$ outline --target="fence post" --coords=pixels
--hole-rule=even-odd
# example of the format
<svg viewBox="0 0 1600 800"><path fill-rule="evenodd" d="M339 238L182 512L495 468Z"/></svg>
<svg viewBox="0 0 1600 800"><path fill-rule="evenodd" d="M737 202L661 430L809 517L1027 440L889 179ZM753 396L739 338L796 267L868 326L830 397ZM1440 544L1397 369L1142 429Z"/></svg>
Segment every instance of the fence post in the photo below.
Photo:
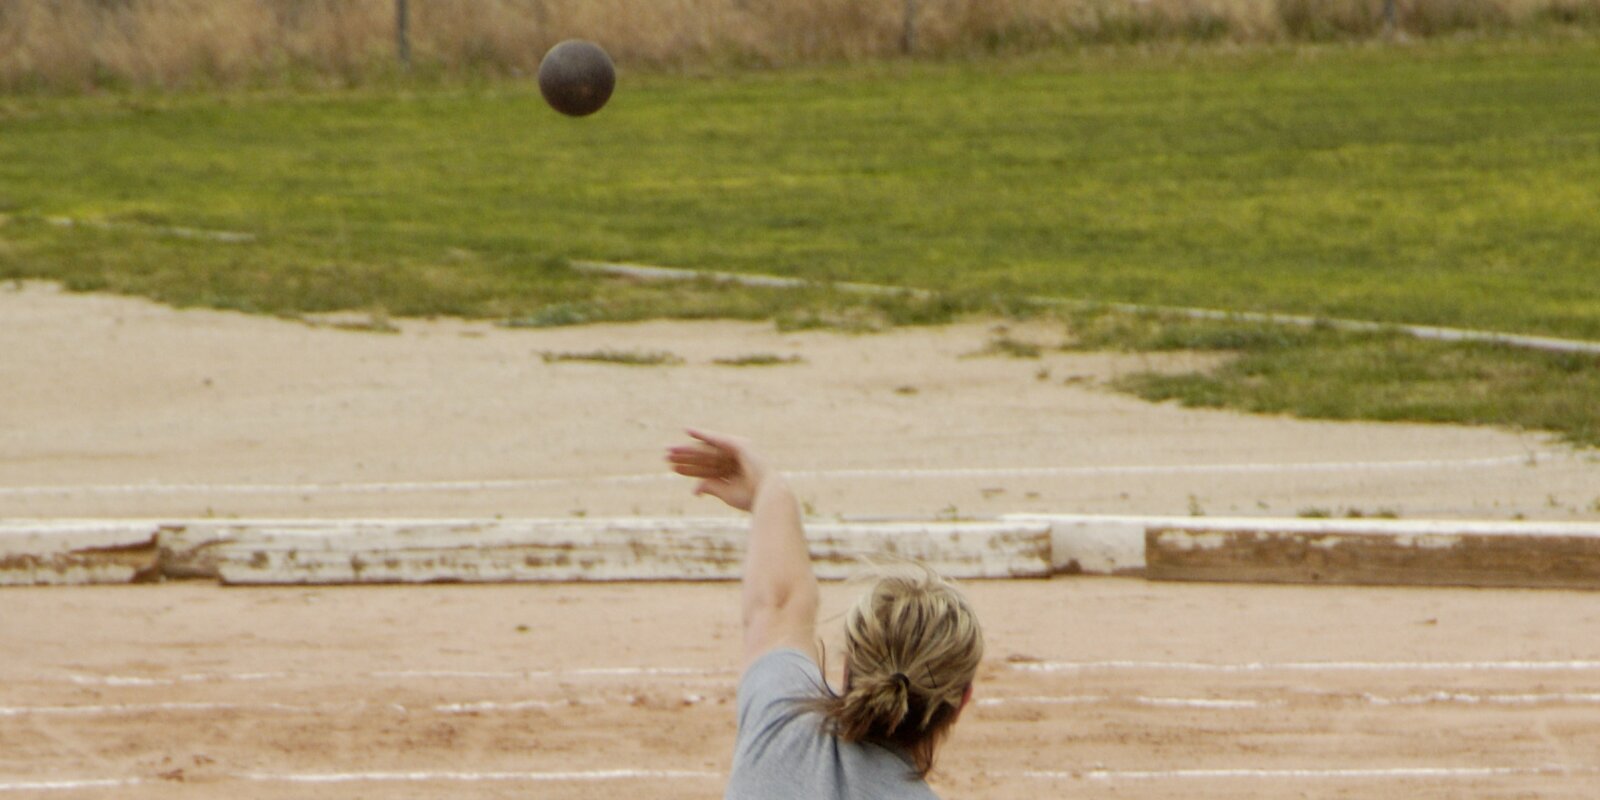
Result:
<svg viewBox="0 0 1600 800"><path fill-rule="evenodd" d="M1395 36L1397 32L1397 0L1384 0L1383 11L1384 28L1385 34L1391 37Z"/></svg>
<svg viewBox="0 0 1600 800"><path fill-rule="evenodd" d="M916 18L918 11L918 0L904 0L902 33L901 38L901 49L903 54L909 55L914 51L916 34Z"/></svg>
<svg viewBox="0 0 1600 800"><path fill-rule="evenodd" d="M399 60L404 67L409 67L411 63L408 29L408 0L396 0L395 10L396 18L396 36L397 52Z"/></svg>

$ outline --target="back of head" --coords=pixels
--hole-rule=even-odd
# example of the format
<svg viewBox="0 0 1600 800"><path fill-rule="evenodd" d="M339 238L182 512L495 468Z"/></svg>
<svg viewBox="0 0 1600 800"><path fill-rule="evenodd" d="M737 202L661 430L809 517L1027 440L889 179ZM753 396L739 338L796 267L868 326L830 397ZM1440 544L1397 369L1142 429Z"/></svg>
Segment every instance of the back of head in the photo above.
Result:
<svg viewBox="0 0 1600 800"><path fill-rule="evenodd" d="M956 718L982 658L983 640L976 616L957 587L931 570L920 565L912 572L881 576L848 614L845 633L846 685L844 694L824 698L817 703L833 734L848 741L873 741L898 745L912 756L919 776L931 769L935 747Z"/></svg>

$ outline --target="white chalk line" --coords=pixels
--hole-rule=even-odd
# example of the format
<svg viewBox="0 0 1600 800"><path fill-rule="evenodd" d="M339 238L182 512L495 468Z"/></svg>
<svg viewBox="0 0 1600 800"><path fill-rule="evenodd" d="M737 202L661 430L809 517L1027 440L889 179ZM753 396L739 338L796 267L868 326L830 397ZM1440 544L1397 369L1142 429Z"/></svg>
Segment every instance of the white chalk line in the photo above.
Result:
<svg viewBox="0 0 1600 800"><path fill-rule="evenodd" d="M504 671L405 670L368 672L373 678L456 678L498 680L516 680L562 678L693 677L720 676L730 676L738 674L734 670L721 668L669 667L582 667L560 670Z"/></svg>
<svg viewBox="0 0 1600 800"><path fill-rule="evenodd" d="M1021 705L1097 705L1123 703L1160 708L1184 708L1214 710L1230 710L1255 709L1284 705L1282 700L1264 700L1135 696L1121 697L1099 695L1064 695L1060 696L1027 696L979 698L976 702L979 707L991 707Z"/></svg>
<svg viewBox="0 0 1600 800"><path fill-rule="evenodd" d="M386 670L340 674L284 671L227 673L190 673L164 677L77 674L35 676L34 681L62 681L85 686L155 687L202 683L348 679L406 680L423 679L507 681L630 678L726 679L739 675L734 669L671 666L647 667L585 667L545 670ZM1371 661L1283 662L1253 662L1231 663L1161 661L1109 660L1077 662L1047 661L1008 663L1012 671L1039 673L1063 673L1099 671L1156 671L1213 673L1308 672L1439 672L1462 671L1491 672L1581 672L1600 671L1600 660L1534 661L1393 662Z"/></svg>
<svg viewBox="0 0 1600 800"><path fill-rule="evenodd" d="M262 782L280 782L318 784L365 782L472 782L495 781L536 782L577 782L649 779L680 780L724 779L724 773L709 771L683 770L613 769L609 770L539 772L535 771L491 772L437 771L317 773L242 773L235 776L241 779Z"/></svg>
<svg viewBox="0 0 1600 800"><path fill-rule="evenodd" d="M1027 672L1145 671L1162 671L1220 673L1253 673L1279 671L1304 672L1326 671L1337 672L1448 672L1452 671L1505 672L1577 672L1600 671L1600 660L1548 661L1387 662L1365 661L1293 662L1254 662L1232 663L1109 660L1088 662L1025 662L1009 664L1012 670Z"/></svg>
<svg viewBox="0 0 1600 800"><path fill-rule="evenodd" d="M91 675L73 674L59 678L78 685L123 686L170 686L189 683L224 682L244 682L286 679L296 677L290 672L251 672L249 673L194 673L160 678L136 676L102 675Z"/></svg>
<svg viewBox="0 0 1600 800"><path fill-rule="evenodd" d="M292 713L314 713L339 708L335 706L310 706L275 703L187 702L166 702L162 703L67 706L0 706L0 717L45 716L106 716L148 714L166 712L273 711ZM345 707L354 707L353 703Z"/></svg>
<svg viewBox="0 0 1600 800"><path fill-rule="evenodd" d="M226 776L239 780L307 784L390 782L586 782L628 780L721 780L726 776L720 772L684 770L613 769L607 770L538 772L534 771L497 772L436 771L315 773L233 773ZM118 788L146 783L145 779L131 777L17 781L0 782L0 792L53 791L99 788Z"/></svg>
<svg viewBox="0 0 1600 800"><path fill-rule="evenodd" d="M16 792L57 791L98 788L116 788L137 785L145 782L139 778L109 778L105 779L80 779L34 780L0 782L0 792Z"/></svg>
<svg viewBox="0 0 1600 800"><path fill-rule="evenodd" d="M45 676L34 680L64 681L79 685L145 687L224 682L282 681L307 679L322 680L343 677L354 679L400 680L419 679L447 679L509 681L594 678L665 677L690 678L733 677L738 673L730 669L713 669L686 667L583 667L563 670L514 670L492 671L470 670L387 670L341 674L306 672L191 673L162 677L76 674Z"/></svg>
<svg viewBox="0 0 1600 800"><path fill-rule="evenodd" d="M269 702L174 702L121 704L0 706L0 718L38 716L75 717L117 716L228 711L250 713L321 714L381 709L401 714L425 711L443 714L491 714L557 710L612 705L636 705L643 696L629 693L611 696L594 695L510 700L477 700L409 707L399 703L376 705L362 701L312 705ZM1317 703L1333 702L1356 703L1374 707L1466 706L1481 707L1532 707L1600 705L1600 692L1476 693L1442 691L1397 696L1368 693L1297 693ZM1068 695L1027 695L978 698L975 704L982 708L1033 706L1131 705L1154 708L1212 711L1244 711L1287 707L1294 702L1280 697L1270 699L1084 694ZM687 691L675 700L685 707L706 703L707 695Z"/></svg>
<svg viewBox="0 0 1600 800"><path fill-rule="evenodd" d="M357 712L378 709L404 714L422 710L445 714L509 713L530 710L547 710L609 705L633 705L641 701L642 695L629 693L612 696L564 696L553 699L526 699L507 701L471 701L408 707L402 703L373 704L361 701L307 705L273 702L175 702L117 704L0 706L0 718L37 716L78 717L148 715L167 713L205 713L221 711L296 714L320 714L342 712ZM675 699L684 706L697 705L707 700L706 695L689 692Z"/></svg>
<svg viewBox="0 0 1600 800"><path fill-rule="evenodd" d="M1098 768L1081 770L1047 770L989 773L993 775L1050 780L1085 780L1104 781L1254 779L1336 779L1359 780L1432 779L1464 779L1547 775L1566 776L1600 772L1600 768L1562 765L1543 765L1519 767L1408 767L1330 769L1308 768L1268 769L1242 768L1150 770L1111 770Z"/></svg>
<svg viewBox="0 0 1600 800"><path fill-rule="evenodd" d="M1524 706L1565 704L1569 705L1600 704L1600 693L1536 693L1477 695L1465 693L1439 691L1430 693L1397 697L1386 697L1367 694L1362 695L1364 701L1373 706L1417 706L1450 704Z"/></svg>
<svg viewBox="0 0 1600 800"><path fill-rule="evenodd" d="M1375 707L1408 707L1438 705L1495 706L1531 706L1600 705L1600 693L1570 692L1476 694L1442 691L1396 696L1362 693L1357 695L1334 693L1298 693L1314 702L1352 702ZM1230 710L1252 710L1290 706L1293 701L1285 699L1238 699L1143 696L1083 695L1023 696L980 698L974 702L980 707L1051 705L1100 705L1129 704L1163 709Z"/></svg>
<svg viewBox="0 0 1600 800"><path fill-rule="evenodd" d="M1153 770L1112 770L1100 768L1081 770L1039 770L987 773L993 776L1048 780L1136 781L1244 779L1325 779L1366 780L1466 779L1476 778L1585 775L1600 772L1600 768L1559 765L1475 767L1408 767L1329 769L1306 768L1272 769L1240 768ZM262 772L230 773L228 777L245 781L305 784L465 782L592 782L628 780L723 780L727 776L722 772L699 770L614 769L579 771L387 771L319 773L278 773ZM146 781L136 778L94 778L0 782L0 792L114 788L140 784Z"/></svg>
<svg viewBox="0 0 1600 800"><path fill-rule="evenodd" d="M1556 458L1556 452L1472 458L1371 461L1157 465L1048 466L944 468L865 468L796 470L785 473L793 479L930 479L988 477L1092 477L1096 476L1358 472L1489 468L1535 464ZM681 481L681 477L665 472L586 477L437 481L286 483L155 483L0 487L0 496L71 496L113 494L159 495L166 494L201 494L269 495L280 494L392 494L435 492L507 491L587 484L628 484Z"/></svg>

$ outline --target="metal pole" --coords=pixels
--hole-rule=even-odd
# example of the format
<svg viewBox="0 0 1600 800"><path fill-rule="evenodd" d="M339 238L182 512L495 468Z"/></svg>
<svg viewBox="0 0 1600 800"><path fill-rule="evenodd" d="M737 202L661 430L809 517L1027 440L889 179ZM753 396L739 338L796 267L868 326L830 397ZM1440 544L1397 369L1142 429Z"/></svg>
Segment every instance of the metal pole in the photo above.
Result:
<svg viewBox="0 0 1600 800"><path fill-rule="evenodd" d="M1384 27L1386 34L1392 37L1397 33L1397 0L1384 0L1383 13L1384 23Z"/></svg>
<svg viewBox="0 0 1600 800"><path fill-rule="evenodd" d="M918 10L918 0L905 0L901 44L902 53L909 55L915 50L916 25L916 18Z"/></svg>
<svg viewBox="0 0 1600 800"><path fill-rule="evenodd" d="M399 60L403 66L409 67L411 63L408 29L408 0L396 0L396 32L397 52Z"/></svg>

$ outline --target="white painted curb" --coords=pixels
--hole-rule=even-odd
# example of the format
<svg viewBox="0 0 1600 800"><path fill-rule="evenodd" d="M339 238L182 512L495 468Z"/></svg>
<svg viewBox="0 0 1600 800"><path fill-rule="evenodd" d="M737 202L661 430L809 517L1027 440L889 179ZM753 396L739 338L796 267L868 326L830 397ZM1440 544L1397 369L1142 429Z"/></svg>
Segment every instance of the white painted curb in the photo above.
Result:
<svg viewBox="0 0 1600 800"><path fill-rule="evenodd" d="M749 522L739 518L673 519L256 520L92 521L45 521L0 525L0 585L123 583L138 579L211 578L229 584L673 580L729 580L740 576ZM877 563L913 558L955 578L1045 577L1051 573L1049 525L1038 522L907 522L877 523L810 523L806 532L817 574L824 579L847 578Z"/></svg>
<svg viewBox="0 0 1600 800"><path fill-rule="evenodd" d="M808 538L819 577L848 578L877 560L916 559L956 578L1044 577L1053 574L1140 575L1156 579L1338 583L1555 587L1600 590L1600 523L1244 518L1056 514L1014 514L986 522L877 521L808 523ZM726 580L739 577L748 522L738 518L615 519L129 520L47 520L0 522L0 586L109 583L201 577L236 584L541 581Z"/></svg>

